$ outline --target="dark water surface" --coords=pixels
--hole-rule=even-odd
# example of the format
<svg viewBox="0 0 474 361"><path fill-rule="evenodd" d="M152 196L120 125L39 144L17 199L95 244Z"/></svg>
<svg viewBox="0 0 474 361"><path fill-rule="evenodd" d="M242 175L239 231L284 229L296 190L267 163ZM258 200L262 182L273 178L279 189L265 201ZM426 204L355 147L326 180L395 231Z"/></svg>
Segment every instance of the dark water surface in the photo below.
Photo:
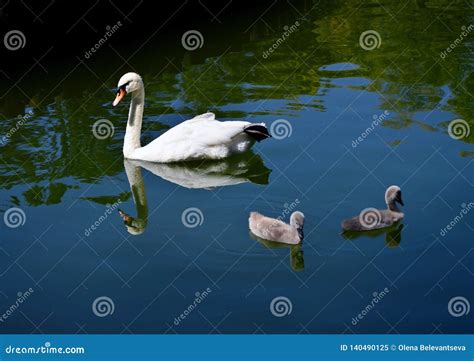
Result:
<svg viewBox="0 0 474 361"><path fill-rule="evenodd" d="M473 204L474 159L473 96L474 31L469 33L445 57L441 55L474 20L472 4L462 1L383 1L316 4L309 2L284 11L270 11L244 30L231 21L200 27L205 43L196 51L184 51L180 42L185 25L171 46L161 45L160 32L147 34L129 46L140 50L131 58L124 55L123 66L112 75L108 63L120 56L106 44L91 57L74 69L77 58L49 70L47 77L56 77L64 70L73 70L62 85L44 87L32 71L22 82L30 82L35 95L21 105L4 92L0 134L7 134L18 122L17 116L32 113L1 146L0 176L2 217L14 206L24 212L24 224L14 229L1 222L0 256L1 310L5 311L17 302L17 292L34 291L0 325L0 332L176 333L386 333L473 333L473 311L455 318L447 304L456 296L465 305L474 302ZM255 145L252 153L223 162L164 165L123 162L122 147L129 101L113 109L113 90L122 73L132 70L142 74L147 97L141 143L146 144L171 126L210 110L221 120L239 119L281 125L279 136ZM393 229L358 236L341 234L340 222L367 207L384 207L384 191L391 184L400 185L403 194L405 219ZM248 232L248 216L251 210L288 220L290 211L298 209L306 214L304 244L290 248L256 240ZM92 125L102 118L114 124L114 135L101 141L93 136ZM275 318L270 309L271 301L282 295L291 302L291 313ZM364 50L358 42L362 32L374 29L380 36L378 49ZM104 295L113 302L114 312L102 318L94 315L93 302ZM455 139L447 130L454 119L464 119L471 133ZM199 225L191 229L182 217L191 207ZM293 30L270 54L262 55L294 24ZM118 208L130 216L127 227L118 213ZM362 319L353 321L369 305L373 305ZM175 322L194 303L187 316ZM129 23L112 36L119 37ZM367 133L376 118L380 123ZM441 231L453 221L452 230Z"/></svg>

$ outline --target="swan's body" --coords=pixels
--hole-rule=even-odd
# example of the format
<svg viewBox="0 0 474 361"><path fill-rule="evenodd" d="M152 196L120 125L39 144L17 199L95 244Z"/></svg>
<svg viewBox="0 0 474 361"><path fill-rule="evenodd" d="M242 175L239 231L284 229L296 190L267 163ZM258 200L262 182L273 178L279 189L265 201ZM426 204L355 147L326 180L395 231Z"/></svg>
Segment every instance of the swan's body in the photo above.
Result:
<svg viewBox="0 0 474 361"><path fill-rule="evenodd" d="M216 120L213 113L202 114L181 123L167 131L146 146L141 147L140 138L144 106L144 88L142 78L137 73L127 73L119 80L117 96L113 104L117 105L127 93L131 93L132 98L124 141L123 152L125 158L130 159L163 163L207 159L222 159L235 154L243 153L250 149L254 143L270 137L264 123L257 124L244 121L227 121L223 122Z"/></svg>
<svg viewBox="0 0 474 361"><path fill-rule="evenodd" d="M287 224L283 221L265 216L257 212L251 212L249 219L249 227L252 233L260 238L267 240L288 244L299 244L303 238L304 215L300 212L295 212L291 215L290 224Z"/></svg>
<svg viewBox="0 0 474 361"><path fill-rule="evenodd" d="M221 122L215 119L214 113L205 113L194 118L183 122L172 128L146 146L134 150L131 154L127 154L127 158L163 163L205 159L222 159L234 154L239 154L249 150L255 141L243 131L252 123L241 121L231 121Z"/></svg>
<svg viewBox="0 0 474 361"><path fill-rule="evenodd" d="M385 199L387 205L387 209L382 209L368 208L363 210L359 215L343 221L341 225L345 231L366 231L380 229L392 226L395 223L404 218L404 214L397 207L397 202L403 205L400 188L397 186L391 186L386 190Z"/></svg>

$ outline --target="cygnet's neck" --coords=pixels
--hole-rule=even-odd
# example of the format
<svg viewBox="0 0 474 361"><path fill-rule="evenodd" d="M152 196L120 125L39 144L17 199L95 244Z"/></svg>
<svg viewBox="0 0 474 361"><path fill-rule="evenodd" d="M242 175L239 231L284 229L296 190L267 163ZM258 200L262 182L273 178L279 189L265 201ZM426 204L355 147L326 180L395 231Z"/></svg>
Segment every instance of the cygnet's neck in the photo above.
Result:
<svg viewBox="0 0 474 361"><path fill-rule="evenodd" d="M290 226L291 226L297 230L300 240L300 241L303 240L304 237L303 226L298 224L295 220L290 218Z"/></svg>
<svg viewBox="0 0 474 361"><path fill-rule="evenodd" d="M387 203L388 209L394 212L402 213L401 212L401 211L397 206L395 202L396 201L391 201Z"/></svg>
<svg viewBox="0 0 474 361"><path fill-rule="evenodd" d="M132 98L129 111L129 115L124 140L123 149L123 153L125 158L132 158L133 152L137 149L141 147L140 138L141 134L142 120L144 108L144 90L142 86L141 88L131 93Z"/></svg>

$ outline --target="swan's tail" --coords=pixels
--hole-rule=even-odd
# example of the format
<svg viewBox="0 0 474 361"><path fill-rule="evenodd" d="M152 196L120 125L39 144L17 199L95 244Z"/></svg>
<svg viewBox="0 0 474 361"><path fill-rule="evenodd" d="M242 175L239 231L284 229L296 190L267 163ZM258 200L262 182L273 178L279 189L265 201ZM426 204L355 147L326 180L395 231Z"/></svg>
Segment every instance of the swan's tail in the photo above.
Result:
<svg viewBox="0 0 474 361"><path fill-rule="evenodd" d="M244 132L249 136L255 140L259 142L267 138L271 137L264 123L260 123L262 124L252 124L244 128Z"/></svg>

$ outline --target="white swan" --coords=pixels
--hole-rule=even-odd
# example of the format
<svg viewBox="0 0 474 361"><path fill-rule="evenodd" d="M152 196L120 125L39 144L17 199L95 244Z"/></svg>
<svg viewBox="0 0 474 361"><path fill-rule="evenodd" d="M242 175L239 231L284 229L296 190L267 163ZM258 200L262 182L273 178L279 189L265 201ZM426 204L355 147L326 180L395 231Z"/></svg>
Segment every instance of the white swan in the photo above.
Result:
<svg viewBox="0 0 474 361"><path fill-rule="evenodd" d="M183 122L170 129L146 146L141 147L140 138L144 105L144 85L142 79L138 74L131 72L122 76L119 80L117 94L113 103L115 107L129 92L132 97L124 141L123 152L125 158L153 162L165 163L181 161L208 159L221 159L244 152L251 148L255 141L259 141L271 137L264 123L253 124L245 121L229 121L221 122L215 119L214 113L205 113Z"/></svg>

